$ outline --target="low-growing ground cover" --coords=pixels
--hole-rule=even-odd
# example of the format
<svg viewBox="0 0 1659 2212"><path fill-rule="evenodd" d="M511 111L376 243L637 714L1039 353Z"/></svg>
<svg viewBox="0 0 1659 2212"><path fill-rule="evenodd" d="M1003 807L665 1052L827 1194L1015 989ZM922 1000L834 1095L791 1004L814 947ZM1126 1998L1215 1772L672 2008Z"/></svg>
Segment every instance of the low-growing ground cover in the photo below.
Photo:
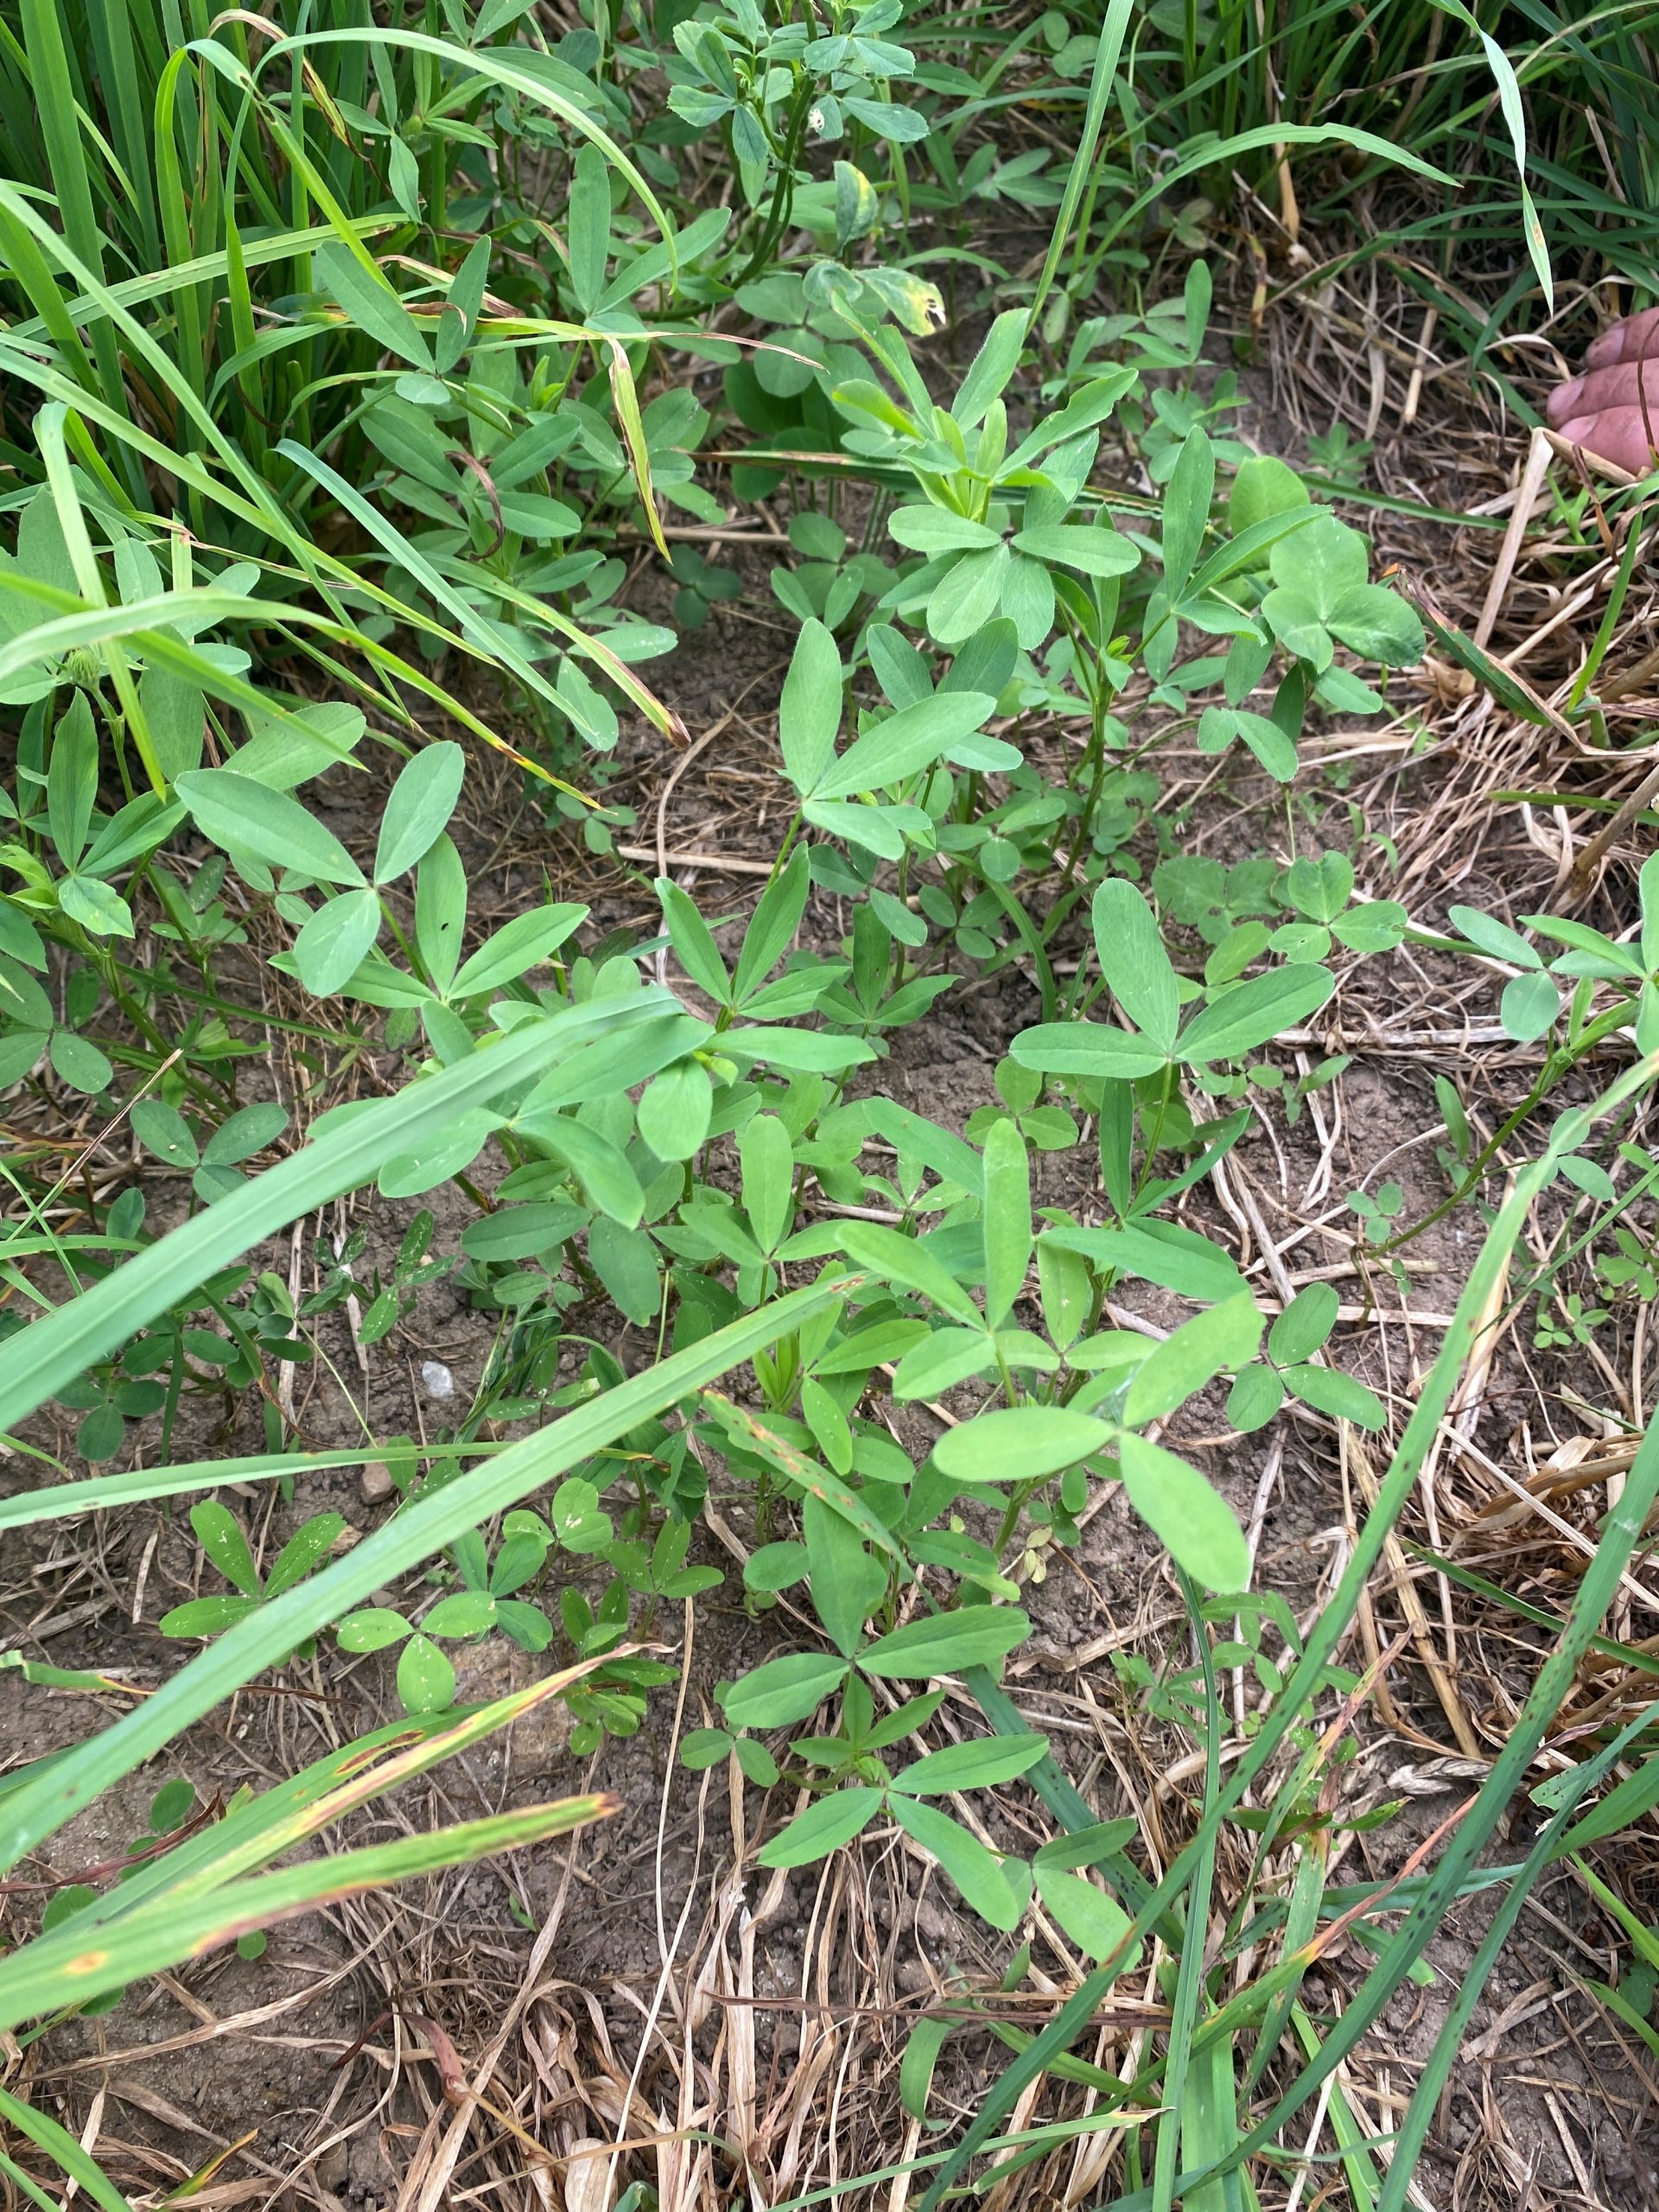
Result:
<svg viewBox="0 0 1659 2212"><path fill-rule="evenodd" d="M0 1373L6 1465L3 2171L17 2201L868 2206L1646 2202L1655 2146L1649 1405L1659 887L1643 747L1654 662L1644 500L1528 436L1607 278L1642 278L1653 73L1641 10L1478 27L1464 9L1048 10L1013 25L912 9L323 11L217 19L128 5L91 22L36 0L6 22L0 690L8 740L0 1016L9 1150Z"/></svg>

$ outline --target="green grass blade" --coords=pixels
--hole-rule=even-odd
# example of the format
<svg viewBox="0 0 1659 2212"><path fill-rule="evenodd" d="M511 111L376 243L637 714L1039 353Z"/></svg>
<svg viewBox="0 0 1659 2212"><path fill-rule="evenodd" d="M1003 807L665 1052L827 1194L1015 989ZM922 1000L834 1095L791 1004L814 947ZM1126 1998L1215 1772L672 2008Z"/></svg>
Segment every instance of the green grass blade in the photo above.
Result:
<svg viewBox="0 0 1659 2212"><path fill-rule="evenodd" d="M372 1180L388 1156L414 1148L467 1111L528 1082L559 1055L579 1045L678 1010L671 993L650 988L627 1000L570 1008L528 1024L437 1074L417 1081L315 1140L170 1233L88 1292L0 1344L0 1433L10 1428L157 1315L194 1294L202 1281L270 1234L342 1193Z"/></svg>
<svg viewBox="0 0 1659 2212"><path fill-rule="evenodd" d="M555 687L480 618L463 597L393 522L327 463L294 440L283 439L273 450L313 478L367 533L394 563L420 582L453 620L472 649L500 663L525 687L552 703L558 703Z"/></svg>
<svg viewBox="0 0 1659 2212"><path fill-rule="evenodd" d="M510 746L459 698L403 657L363 634L333 595L333 584L365 595L396 621L492 666L501 666L494 650L453 632L345 562L308 543L256 478L251 486L259 497L245 499L192 455L174 449L107 411L99 402L26 350L9 348L0 336L0 377L9 375L75 410L236 520L270 535L295 557L300 580L314 588L332 611L329 620L286 612L287 624L313 622L319 632L346 643L379 671L429 699L479 737L546 781L567 791L573 788ZM276 700L237 679L199 668L178 640L156 632L147 639L146 652L221 698L282 717L285 712ZM550 608L537 611L573 645L610 671L607 649ZM67 595L20 575L10 575L3 586L62 610L84 611ZM415 727L412 715L393 691L373 693L377 703L407 727ZM330 662L328 671L360 686L360 680ZM286 575L268 556L262 563L269 573ZM71 413L65 425L72 442L77 416Z"/></svg>
<svg viewBox="0 0 1659 2212"><path fill-rule="evenodd" d="M399 1838L392 1842L308 1860L294 1867L228 1885L200 1900L180 1900L166 1896L100 1932L92 1944L75 1920L0 1960L0 2027L10 2028L62 2006L77 2005L211 1950L235 1938L353 1895L541 1842L620 1811L621 1801L602 1795L550 1802Z"/></svg>
<svg viewBox="0 0 1659 2212"><path fill-rule="evenodd" d="M1319 2052L1237 2148L1240 2158L1271 2142L1337 2066L1359 2046L1450 1910L1462 1885L1520 1788L1552 1719L1576 1677L1595 1624L1607 1608L1659 1491L1659 1414L1656 1415L1593 1559L1586 1569L1562 1637L1542 1666L1508 1740L1392 1941L1320 2044ZM1435 2051L1444 2055L1438 2083L1422 2107L1421 2131L1426 2135L1446 2074L1449 2072L1484 1976L1516 1916L1532 1883L1567 1829L1568 1815L1621 1749L1649 1719L1646 1713L1627 1726L1614 1745L1574 1772L1569 1805L1546 1828L1509 1889L1474 1966L1467 1973ZM1396 2156L1381 2203L1389 2212L1398 2212L1412 2170L1411 2159ZM1413 2097L1415 2112L1429 2083L1426 2070Z"/></svg>
<svg viewBox="0 0 1659 2212"><path fill-rule="evenodd" d="M190 199L187 194L179 158L175 118L179 112L181 86L187 118L196 105L183 73L189 56L182 48L170 57L157 83L153 107L157 202L170 270L173 311L177 332L178 372L199 397L205 382L204 327L208 296L206 283L187 274L196 258Z"/></svg>
<svg viewBox="0 0 1659 2212"><path fill-rule="evenodd" d="M75 1916L75 1928L82 1932L123 1918L163 1892L176 1900L212 1891L232 1880L262 1871L282 1854L317 1836L335 1821L499 1732L605 1663L597 1657L543 1678L524 1688L465 1712L409 1716L340 1748L270 1790L238 1805L148 1864L138 1866Z"/></svg>
<svg viewBox="0 0 1659 2212"><path fill-rule="evenodd" d="M1274 123L1255 126L1218 143L1205 144L1176 160L1160 174L1159 180L1116 215L1091 262L1090 276L1098 268L1107 251L1126 230L1134 230L1152 206L1182 178L1235 161L1238 156L1256 149L1289 145L1343 144L1443 186L1452 187L1455 180L1422 157L1371 132L1341 124L1302 124Z"/></svg>
<svg viewBox="0 0 1659 2212"><path fill-rule="evenodd" d="M0 683L9 683L29 667L56 661L77 648L132 640L146 659L160 658L167 641L157 634L159 626L197 620L203 626L241 620L282 623L316 624L326 620L282 601L260 600L236 592L200 586L184 592L166 592L123 604L89 607L37 625L13 638L0 652ZM185 647L171 665L207 690L213 663ZM0 586L14 594L45 601L47 592L32 588L34 579L0 576ZM245 685L241 702L264 708L270 695Z"/></svg>
<svg viewBox="0 0 1659 2212"><path fill-rule="evenodd" d="M381 1444L368 1440L358 1449L292 1454L276 1452L131 1469L19 1492L0 1502L0 1532L148 1501L251 1481L289 1478L315 1472L359 1466L368 1460L414 1467L424 1459L499 1456L509 1446L482 1442L447 1446Z"/></svg>
<svg viewBox="0 0 1659 2212"><path fill-rule="evenodd" d="M1576 1854L1571 1854L1574 1869L1597 1902L1626 1935L1638 1960L1645 1966L1659 1972L1659 1933L1650 1927ZM1628 1740L1635 1729L1645 1726L1651 1714L1643 1714L1625 1732L1624 1740Z"/></svg>
<svg viewBox="0 0 1659 2212"><path fill-rule="evenodd" d="M158 259L156 267L105 285L97 294L83 293L69 297L65 309L71 326L89 327L105 317L111 306L131 310L165 299L181 285L225 283L229 276L230 253L222 248L168 264ZM336 240L337 233L331 226L313 226L243 241L242 254L247 270L261 269ZM389 216L353 217L352 231L365 243L396 227ZM48 335L44 322L25 320L13 324L6 334L16 341Z"/></svg>
<svg viewBox="0 0 1659 2212"><path fill-rule="evenodd" d="M1261 2081L1287 2024L1305 1969L1294 1961L1316 1933L1323 1895L1328 1840L1324 1835L1307 1838L1301 1846L1285 1916L1283 1946L1286 1959L1293 1963L1293 1974L1286 1987L1271 1997L1262 2019L1251 2060L1249 2079L1252 2088Z"/></svg>
<svg viewBox="0 0 1659 2212"><path fill-rule="evenodd" d="M1093 179L1096 155L1132 11L1133 0L1109 0L1100 33L1092 67L1090 92L1076 155L1069 171L1060 206L1033 299L1030 315L1031 325L1034 326L1052 284L1085 189Z"/></svg>
<svg viewBox="0 0 1659 2212"><path fill-rule="evenodd" d="M62 2200L53 2196L3 2152L0 2150L0 2171L15 2184L23 2202L41 2207L41 2212L61 2212ZM0 2117L3 2117L3 2107L0 2107Z"/></svg>
<svg viewBox="0 0 1659 2212"><path fill-rule="evenodd" d="M238 1622L145 1701L84 1747L72 1776L30 1783L8 1798L0 1812L0 1870L10 1866L123 1775L153 1756L175 1735L214 1707L238 1686L285 1658L296 1644L464 1533L579 1465L645 1420L658 1416L826 1306L862 1279L854 1274L791 1293L611 1389L462 1478L419 1497L339 1560Z"/></svg>
<svg viewBox="0 0 1659 2212"><path fill-rule="evenodd" d="M79 2185L103 2212L134 2212L128 2200L107 2178L78 2139L53 2118L3 2088L0 2088L0 2120L48 2154L65 2175ZM51 2206L55 2200L42 2196L36 2200Z"/></svg>
<svg viewBox="0 0 1659 2212"><path fill-rule="evenodd" d="M62 611L60 620L17 633L0 652L0 661L10 673L56 658L75 643L128 635L145 661L184 677L212 698L256 713L262 720L306 731L315 743L330 744L276 696L226 671L168 627L146 627L150 621L169 624L200 605L196 594L167 594L128 607L90 608L73 594L20 573L0 572L0 593ZM363 678L323 656L308 638L309 632L359 650L372 665L432 699L495 749L507 751L545 781L572 788L521 755L435 683L388 648L362 638L350 624L286 601L213 594L209 587L204 595L232 619L257 613L321 662L342 681L385 706L385 697ZM464 652L467 642L429 623L423 626ZM134 628L127 619L143 607L144 621ZM399 717L407 728L416 727L406 708ZM378 594L389 609L398 603L388 594Z"/></svg>
<svg viewBox="0 0 1659 2212"><path fill-rule="evenodd" d="M98 372L83 343L78 326L35 235L17 219L11 207L0 199L0 252L6 273L32 304L35 314L17 327L45 331L82 391L96 394L99 383Z"/></svg>
<svg viewBox="0 0 1659 2212"><path fill-rule="evenodd" d="M1198 1857L1275 1755L1310 1700L1348 1627L1395 1521L1410 1495L1471 1352L1486 1303L1501 1279L1535 1197L1554 1176L1556 1159L1582 1142L1591 1125L1651 1085L1659 1073L1659 1053L1628 1070L1592 1108L1560 1117L1542 1158L1522 1172L1488 1231L1434 1363L1337 1588L1315 1624L1279 1702L1189 1842L1137 1913L1124 1945L1141 1938L1190 1882ZM986 2144L1027 2088L1084 2027L1116 1980L1121 1967L1110 1961L1085 1978L1020 2057L1001 2075L919 2203L918 2212L935 2212L968 2161Z"/></svg>
<svg viewBox="0 0 1659 2212"><path fill-rule="evenodd" d="M1659 1802L1659 1757L1650 1753L1637 1770L1615 1784L1605 1798L1580 1819L1563 1837L1558 1855L1565 1856L1617 1834L1643 1819Z"/></svg>
<svg viewBox="0 0 1659 2212"><path fill-rule="evenodd" d="M603 1662L595 1659L468 1712L413 1715L345 1745L270 1790L232 1806L222 1819L210 1820L163 1853L139 1866L74 1915L74 1929L82 1938L166 1898L176 1904L204 1897L229 1883L264 1871L285 1853L319 1836L335 1821L500 1731Z"/></svg>
<svg viewBox="0 0 1659 2212"><path fill-rule="evenodd" d="M678 272L674 227L646 179L614 139L583 111L512 59L512 47L466 48L425 33L379 27L309 31L272 42L256 65L255 76L283 57L298 57L300 51L343 43L361 44L374 42L423 54L517 92L558 118L566 127L592 142L627 181L652 216L671 255L670 289L677 289Z"/></svg>
<svg viewBox="0 0 1659 2212"><path fill-rule="evenodd" d="M89 10L88 28L98 57L98 73L105 92L117 149L129 184L137 229L137 248L145 262L153 266L162 259L143 85L134 41L131 0L104 0L104 4Z"/></svg>
<svg viewBox="0 0 1659 2212"><path fill-rule="evenodd" d="M1186 1894L1181 1948L1166 2048L1162 2101L1166 2112L1158 2126L1152 2186L1152 2212L1172 2212L1180 2154L1187 2145L1200 2144L1213 2156L1224 2127L1230 2142L1236 2137L1230 2037L1220 2035L1193 2067L1192 2039L1201 1999L1216 1863L1217 1830L1211 1829L1196 1853ZM1178 1577L1198 1649L1205 1694L1205 1807L1214 1804L1220 1794L1219 1749L1224 1728L1217 1689L1212 1650L1195 1588L1184 1573ZM1187 2212L1225 2212L1214 2192L1186 2197Z"/></svg>
<svg viewBox="0 0 1659 2212"><path fill-rule="evenodd" d="M1335 2083L1327 2107L1328 2122L1341 2158L1353 2212L1374 2212L1381 2183L1367 2140L1340 2083ZM1319 2054L1319 2041L1313 2022L1300 2004L1294 2007L1294 2031L1310 2060Z"/></svg>
<svg viewBox="0 0 1659 2212"><path fill-rule="evenodd" d="M1406 1538L1403 1546L1408 1555L1431 1567L1459 1586L1556 1636L1564 1624L1560 1615L1516 1595L1427 1546ZM1659 1655L1599 1634L1592 1639L1592 1649L1637 1672L1659 1677Z"/></svg>
<svg viewBox="0 0 1659 2212"><path fill-rule="evenodd" d="M1593 1760L1584 1762L1572 1776L1565 1802L1537 1836L1518 1875L1511 1881L1471 1965L1466 1968L1411 2099L1378 2202L1378 2212L1403 2212L1414 2174L1484 1986L1541 1872L1561 1850L1572 1815L1581 1799L1652 1719L1651 1707L1628 1725ZM1659 1416L1643 1446L1648 1463L1643 1479L1646 1502L1637 1514L1625 1516L1622 1497L1582 1586L1574 1616L1599 1615L1611 1600L1625 1561L1640 1536L1648 1508L1659 1491ZM1559 1704L1584 1653L1584 1630L1581 1618L1546 1668L1556 1668ZM1541 1738L1544 1716L1529 1733L1523 1758L1529 1761ZM1494 1802L1492 1824L1508 1806L1508 1795ZM1625 1495L1637 1488L1636 1467L1632 1468ZM1481 1794L1484 1796L1497 1778L1496 1770Z"/></svg>
<svg viewBox="0 0 1659 2212"><path fill-rule="evenodd" d="M102 276L105 240L95 214L80 127L81 120L56 0L21 0L21 23L54 189L69 245L92 270ZM91 338L104 396L124 413L127 411L124 383L112 334L94 329Z"/></svg>
<svg viewBox="0 0 1659 2212"><path fill-rule="evenodd" d="M54 401L35 416L35 435L62 531L82 594L95 609L104 600L102 578L83 514L65 434L66 409ZM152 788L158 796L165 796L165 779L155 752L130 662L117 639L105 639L100 645L100 654L120 704L124 722Z"/></svg>
<svg viewBox="0 0 1659 2212"><path fill-rule="evenodd" d="M1164 2141L1176 2142L1178 2117L1181 2154L1190 2171L1219 2164L1224 2171L1215 2179L1187 2190L1182 2199L1183 2212L1243 2212L1236 2187L1230 2188L1229 2163L1237 2140L1235 2052L1231 2037L1222 2036L1191 2056L1179 2085L1169 2092L1178 2101L1159 2126L1160 2163ZM1162 2212L1168 2201L1155 2181L1153 2196L1154 2212ZM1172 2154L1168 2176L1163 2186L1173 2181L1174 2163Z"/></svg>
<svg viewBox="0 0 1659 2212"><path fill-rule="evenodd" d="M251 520L286 548L343 625L347 621L343 607L331 598L315 550L181 373L177 364L132 315L117 303L100 278L12 188L0 182L0 206L29 232L48 257L58 262L79 288L98 300L131 353L173 398L184 419L200 434L198 442L218 455L231 482L227 486L191 462L190 456L142 431L102 393L96 410L75 390L54 391L49 368L20 349L7 348L7 366L28 383L94 416L119 440L124 450L149 458L165 471L204 491L207 498Z"/></svg>

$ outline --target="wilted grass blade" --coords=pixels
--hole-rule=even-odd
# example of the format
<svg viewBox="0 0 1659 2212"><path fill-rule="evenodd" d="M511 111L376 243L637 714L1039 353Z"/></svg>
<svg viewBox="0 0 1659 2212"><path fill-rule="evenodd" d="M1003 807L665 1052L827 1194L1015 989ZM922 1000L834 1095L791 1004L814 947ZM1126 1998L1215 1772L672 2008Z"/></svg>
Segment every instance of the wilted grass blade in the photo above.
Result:
<svg viewBox="0 0 1659 2212"><path fill-rule="evenodd" d="M98 1932L80 1929L77 1918L0 1961L0 2027L10 2028L67 2005L83 2004L135 1979L201 1955L237 1937L352 1895L538 1842L615 1813L621 1801L604 1795L547 1803L403 1837L391 1843L302 1861L298 1866L226 1885L202 1897L181 1901L166 1895Z"/></svg>
<svg viewBox="0 0 1659 2212"><path fill-rule="evenodd" d="M76 1916L76 1928L85 1929L118 1921L158 1896L190 1898L263 1869L290 1849L320 1834L332 1823L514 1723L594 1672L605 1661L595 1658L553 1672L522 1689L463 1712L412 1715L341 1747L258 1796L250 1798L144 1866L137 1867ZM626 1656L635 1649L631 1644L609 1656Z"/></svg>

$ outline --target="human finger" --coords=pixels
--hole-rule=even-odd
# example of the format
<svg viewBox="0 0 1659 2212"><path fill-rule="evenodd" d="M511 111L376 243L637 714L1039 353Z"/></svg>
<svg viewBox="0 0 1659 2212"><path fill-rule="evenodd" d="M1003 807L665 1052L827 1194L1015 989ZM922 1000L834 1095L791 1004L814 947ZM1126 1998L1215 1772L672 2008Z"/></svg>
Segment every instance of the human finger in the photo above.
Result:
<svg viewBox="0 0 1659 2212"><path fill-rule="evenodd" d="M1568 418L1592 415L1611 409L1640 408L1643 401L1655 419L1659 423L1659 353L1596 369L1566 382L1550 393L1547 406L1548 418L1557 428Z"/></svg>
<svg viewBox="0 0 1659 2212"><path fill-rule="evenodd" d="M1598 369L1659 354L1659 308L1650 308L1624 318L1599 336L1586 351L1586 368Z"/></svg>
<svg viewBox="0 0 1659 2212"><path fill-rule="evenodd" d="M1622 469L1633 477L1646 477L1656 467L1649 426L1639 406L1624 406L1573 417L1555 425L1560 436L1583 448L1585 451ZM1653 410L1654 435L1659 435L1659 410Z"/></svg>

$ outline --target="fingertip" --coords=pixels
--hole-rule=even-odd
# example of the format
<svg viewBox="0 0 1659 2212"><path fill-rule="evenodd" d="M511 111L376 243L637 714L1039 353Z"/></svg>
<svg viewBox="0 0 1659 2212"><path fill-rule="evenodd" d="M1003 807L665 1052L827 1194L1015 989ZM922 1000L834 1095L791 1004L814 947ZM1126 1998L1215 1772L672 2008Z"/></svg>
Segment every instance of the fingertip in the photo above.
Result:
<svg viewBox="0 0 1659 2212"><path fill-rule="evenodd" d="M1599 335L1586 350L1584 359L1586 368L1590 370L1619 364L1624 356L1624 347L1628 325L1622 321Z"/></svg>
<svg viewBox="0 0 1659 2212"><path fill-rule="evenodd" d="M1649 308L1624 317L1598 335L1586 349L1585 365L1591 369L1620 365L1659 355L1659 308Z"/></svg>
<svg viewBox="0 0 1659 2212"><path fill-rule="evenodd" d="M1552 427L1560 429L1563 421L1571 416L1580 395L1584 379L1580 378L1572 380L1551 391L1548 397L1546 409L1548 421Z"/></svg>
<svg viewBox="0 0 1659 2212"><path fill-rule="evenodd" d="M1582 448L1585 453L1639 478L1651 474L1655 465L1647 428L1639 408L1627 407L1605 410L1599 414L1573 417L1558 426L1558 435Z"/></svg>

